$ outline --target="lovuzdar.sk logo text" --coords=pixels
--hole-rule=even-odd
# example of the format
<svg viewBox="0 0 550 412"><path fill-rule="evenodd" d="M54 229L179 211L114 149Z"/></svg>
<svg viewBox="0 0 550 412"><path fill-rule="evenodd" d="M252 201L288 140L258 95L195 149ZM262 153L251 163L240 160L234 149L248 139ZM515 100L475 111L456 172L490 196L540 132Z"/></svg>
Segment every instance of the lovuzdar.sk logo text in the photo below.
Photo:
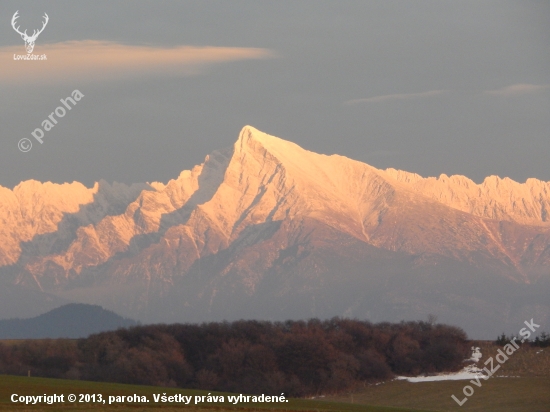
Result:
<svg viewBox="0 0 550 412"><path fill-rule="evenodd" d="M20 29L20 25L17 25L17 19L20 17L17 10L13 15L11 23L13 28L21 37L24 40L27 53L26 55L14 55L14 60L47 60L46 55L36 55L32 54L34 49L36 40L45 28L48 23L49 19L48 15L45 12L43 17L44 19L43 23L42 28L37 30L33 30L33 34L29 36L27 33L27 28L23 33Z"/></svg>

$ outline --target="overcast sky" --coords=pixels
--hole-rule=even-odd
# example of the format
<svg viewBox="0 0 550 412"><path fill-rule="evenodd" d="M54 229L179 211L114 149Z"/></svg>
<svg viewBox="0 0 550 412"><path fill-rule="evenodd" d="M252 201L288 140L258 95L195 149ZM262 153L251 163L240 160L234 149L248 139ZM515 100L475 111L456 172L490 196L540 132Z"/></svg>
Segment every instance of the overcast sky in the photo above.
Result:
<svg viewBox="0 0 550 412"><path fill-rule="evenodd" d="M550 181L550 2L546 0L491 1L441 0L411 1L228 0L164 1L3 1L0 5L0 185L11 187L26 179L60 182L79 180L89 186L99 179L122 182L167 181L202 161L209 152L232 145L244 125L249 124L265 132L294 142L309 150L328 154L337 153L383 168L392 167L430 176L463 174L480 183L486 175L507 176L522 183L528 176ZM37 39L33 54L46 54L47 61L14 61L14 54L26 54L23 40L11 27L12 16L18 9L20 30L30 34L41 27L44 13L48 13L49 23ZM38 142L30 135L76 88L85 96ZM19 140L29 138L33 149L23 154L18 148Z"/></svg>

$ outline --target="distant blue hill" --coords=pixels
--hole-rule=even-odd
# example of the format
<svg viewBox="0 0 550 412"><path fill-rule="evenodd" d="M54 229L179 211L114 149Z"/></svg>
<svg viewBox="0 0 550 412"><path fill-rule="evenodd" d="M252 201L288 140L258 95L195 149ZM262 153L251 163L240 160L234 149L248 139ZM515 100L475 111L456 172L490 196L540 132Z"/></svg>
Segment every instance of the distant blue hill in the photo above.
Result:
<svg viewBox="0 0 550 412"><path fill-rule="evenodd" d="M0 320L0 339L30 339L53 338L77 338L86 337L94 333L137 325L136 321L122 317L111 311L104 309L99 305L79 304L74 303L65 305L33 318L25 319L14 319Z"/></svg>

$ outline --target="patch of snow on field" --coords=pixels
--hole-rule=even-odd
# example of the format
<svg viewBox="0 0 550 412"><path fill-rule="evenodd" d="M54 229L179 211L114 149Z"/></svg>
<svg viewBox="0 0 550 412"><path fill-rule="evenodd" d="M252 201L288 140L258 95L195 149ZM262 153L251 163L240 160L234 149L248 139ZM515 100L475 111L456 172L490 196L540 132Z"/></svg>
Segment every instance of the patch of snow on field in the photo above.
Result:
<svg viewBox="0 0 550 412"><path fill-rule="evenodd" d="M395 380L406 380L413 383L434 381L457 380L462 380L475 379L481 375L482 375L483 370L474 365L468 365L460 371L453 373L445 373L429 376L422 376L412 377L398 376ZM470 358L465 360L464 362L472 361L477 363L481 359L482 355L479 347L472 347L472 354Z"/></svg>
<svg viewBox="0 0 550 412"><path fill-rule="evenodd" d="M455 380L465 380L474 379L482 374L482 370L474 365L469 365L464 368L460 371L453 373L447 373L430 376L424 376L410 377L400 376L395 379L397 380L406 380L413 383L422 382L436 381Z"/></svg>
<svg viewBox="0 0 550 412"><path fill-rule="evenodd" d="M472 354L469 360L476 362L476 363L481 359L482 355L482 354L479 347L472 347Z"/></svg>

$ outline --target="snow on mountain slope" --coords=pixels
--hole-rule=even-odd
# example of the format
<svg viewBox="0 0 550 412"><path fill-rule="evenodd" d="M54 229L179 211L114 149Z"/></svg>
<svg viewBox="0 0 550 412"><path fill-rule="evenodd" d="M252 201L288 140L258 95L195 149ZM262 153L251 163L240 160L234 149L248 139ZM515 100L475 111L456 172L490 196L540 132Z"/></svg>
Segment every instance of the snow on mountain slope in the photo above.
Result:
<svg viewBox="0 0 550 412"><path fill-rule="evenodd" d="M73 239L78 228L97 223L106 216L119 214L148 185L140 184L129 186L116 183L110 185L103 181L96 183L93 188L87 188L80 183L76 182L59 185L48 182L42 183L32 180L21 183L12 190L0 187L0 261L0 265L14 264L21 259L26 260L22 253L28 256L47 255L57 251L64 250Z"/></svg>
<svg viewBox="0 0 550 412"><path fill-rule="evenodd" d="M49 182L43 183L31 180L20 183L12 190L0 186L0 245L0 265L12 264L16 262L21 252L21 243L31 241L34 236L56 231L65 213L76 213L81 205L92 202L94 195L97 191L97 187L88 189L76 181L71 184L55 185Z"/></svg>
<svg viewBox="0 0 550 412"><path fill-rule="evenodd" d="M532 179L522 185L507 179L489 178L480 186L461 176L422 179L419 175L390 169L383 171L338 155L326 156L307 151L293 143L265 134L247 125L242 131L232 150L216 152L206 158L205 162L166 184L136 185L131 188L121 185L111 187L102 181L103 195L97 197L99 184L90 190L78 183L59 185L26 181L2 197L3 217L7 221L15 209L19 214L12 224L3 226L3 264L16 262L22 242L29 242L39 253L32 253L26 267L33 275L40 276L51 263L63 268L66 277L80 273L82 268L103 264L117 254L130 251L139 253L144 244L162 239L167 244L178 232L192 244L197 259L202 254L195 240L204 238L204 231L217 234L209 246L212 253L228 245L248 225L306 216L378 247L415 253L437 253L457 256L466 251L484 251L517 265L523 249L513 256L503 243L501 231L482 218L546 226L546 206L550 201L547 183ZM75 234L66 248L50 253L47 247L31 238L55 231L64 214L77 219ZM109 212L110 204L118 196L120 200L118 207L120 214ZM548 230L524 238L526 247L540 234L547 236ZM95 198L93 211L78 211L82 206L90 203ZM140 236L143 243L132 244Z"/></svg>
<svg viewBox="0 0 550 412"><path fill-rule="evenodd" d="M534 225L550 225L548 213L550 209L550 183L531 178L522 184L514 181L509 178L502 178L495 176L489 176L479 185L464 176L456 175L450 177L444 174L437 178L432 177L423 178L416 174L406 172L393 169L386 169L386 174L397 181L406 183L410 188L447 206L488 219L513 221L521 224Z"/></svg>
<svg viewBox="0 0 550 412"><path fill-rule="evenodd" d="M165 184L157 182L130 186L101 182L89 189L78 183L59 185L24 181L12 191L0 187L0 279L23 288L53 293L64 299L101 304L132 317L134 311L152 314L150 318L163 319L158 313L172 313L175 320L182 308L202 319L200 313L226 310L238 294L244 303L249 299L290 299L289 307L300 307L289 296L313 293L316 308L325 307L333 315L366 307L363 282L373 282L380 294L390 293L383 273L414 273L423 285L428 273L433 273L432 285L472 284L478 275L507 285L527 285L550 281L550 226L545 212L550 202L549 183L530 178L525 184L492 177L479 185L462 176L427 178L394 169L383 170L337 155L320 155L246 125L232 147L211 153L204 162ZM332 295L327 286L348 288L354 281L361 285L349 290L351 302L347 306L323 301ZM388 299L404 299L409 290L396 288ZM342 273L344 286L333 285L333 273ZM414 310L426 306L418 302ZM479 297L476 306L483 306Z"/></svg>

